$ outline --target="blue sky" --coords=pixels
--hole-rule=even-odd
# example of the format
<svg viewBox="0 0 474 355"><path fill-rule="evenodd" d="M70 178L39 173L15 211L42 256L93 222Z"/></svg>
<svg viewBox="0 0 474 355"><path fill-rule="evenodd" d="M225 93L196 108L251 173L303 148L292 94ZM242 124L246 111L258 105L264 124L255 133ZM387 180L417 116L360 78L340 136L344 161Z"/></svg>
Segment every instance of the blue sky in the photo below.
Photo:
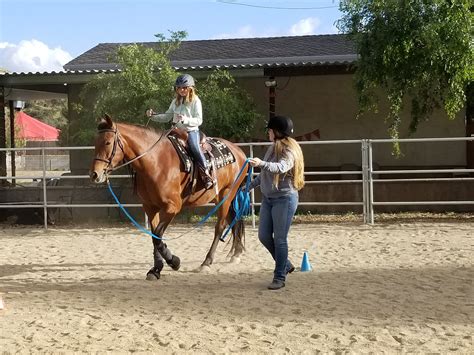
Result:
<svg viewBox="0 0 474 355"><path fill-rule="evenodd" d="M60 71L65 63L100 43L113 42L146 42L155 40L154 34L159 33L168 34L168 31L186 30L188 34L187 40L226 38L266 37L296 35L338 33L333 23L341 17L338 7L338 0L184 0L178 1L162 0L0 0L0 68L15 72Z"/></svg>

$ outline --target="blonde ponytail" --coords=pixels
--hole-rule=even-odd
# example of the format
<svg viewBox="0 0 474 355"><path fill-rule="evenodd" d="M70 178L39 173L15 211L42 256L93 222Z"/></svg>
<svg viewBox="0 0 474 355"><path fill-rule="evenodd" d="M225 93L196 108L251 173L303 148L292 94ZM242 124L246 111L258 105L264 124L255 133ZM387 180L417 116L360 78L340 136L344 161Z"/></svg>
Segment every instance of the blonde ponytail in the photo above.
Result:
<svg viewBox="0 0 474 355"><path fill-rule="evenodd" d="M288 149L294 157L294 165L290 172L290 173L293 178L293 185L295 189L299 191L303 188L305 183L304 178L304 157L300 146L294 138L288 137L283 138L275 141L274 152L278 160L280 159L284 151L284 150ZM275 187L278 187L279 179L279 174L275 174L273 178L273 183Z"/></svg>

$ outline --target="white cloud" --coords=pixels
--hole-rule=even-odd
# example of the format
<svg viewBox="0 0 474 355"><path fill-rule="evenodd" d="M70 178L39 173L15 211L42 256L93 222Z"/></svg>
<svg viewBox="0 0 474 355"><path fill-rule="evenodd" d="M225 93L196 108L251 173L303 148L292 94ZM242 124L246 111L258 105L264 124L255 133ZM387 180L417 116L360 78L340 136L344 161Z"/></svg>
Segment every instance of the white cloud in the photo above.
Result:
<svg viewBox="0 0 474 355"><path fill-rule="evenodd" d="M238 29L236 32L232 33L225 33L219 34L213 37L213 39L239 38L247 38L264 37L271 36L271 33L268 31L263 32L259 32L251 26L249 24Z"/></svg>
<svg viewBox="0 0 474 355"><path fill-rule="evenodd" d="M309 18L303 19L294 24L287 30L280 31L275 29L266 29L260 31L254 28L250 25L243 26L236 31L232 33L222 33L217 35L212 38L215 39L242 38L271 37L274 36L295 36L316 34L318 29L321 25L321 21L317 18ZM334 29L331 29L331 33L336 33Z"/></svg>
<svg viewBox="0 0 474 355"><path fill-rule="evenodd" d="M290 30L290 34L294 36L307 35L309 35L314 34L316 29L320 26L321 22L318 18L313 18L309 18L303 19L299 21L295 24L291 26Z"/></svg>
<svg viewBox="0 0 474 355"><path fill-rule="evenodd" d="M49 48L44 42L33 39L31 40L24 40L17 44L15 44L4 42L0 42L0 68L5 69L11 72L42 72L61 71L63 70L62 66L73 59L70 54L59 47L55 48Z"/></svg>

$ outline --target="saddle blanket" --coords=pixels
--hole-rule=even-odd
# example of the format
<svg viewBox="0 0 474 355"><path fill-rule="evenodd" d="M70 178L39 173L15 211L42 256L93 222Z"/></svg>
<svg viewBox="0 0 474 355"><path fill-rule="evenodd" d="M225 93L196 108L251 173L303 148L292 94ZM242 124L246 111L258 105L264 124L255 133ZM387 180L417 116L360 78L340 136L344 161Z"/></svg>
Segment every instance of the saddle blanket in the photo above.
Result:
<svg viewBox="0 0 474 355"><path fill-rule="evenodd" d="M206 137L206 142L211 148L211 152L204 151L204 155L206 159L207 166L209 167L214 166L217 170L231 163L235 162L235 157L229 148L224 142L220 141L216 138ZM175 148L182 162L184 167L184 171L188 173L192 170L193 159L190 153L187 148L183 146L182 142L179 138L174 135L169 134L168 137L172 144Z"/></svg>

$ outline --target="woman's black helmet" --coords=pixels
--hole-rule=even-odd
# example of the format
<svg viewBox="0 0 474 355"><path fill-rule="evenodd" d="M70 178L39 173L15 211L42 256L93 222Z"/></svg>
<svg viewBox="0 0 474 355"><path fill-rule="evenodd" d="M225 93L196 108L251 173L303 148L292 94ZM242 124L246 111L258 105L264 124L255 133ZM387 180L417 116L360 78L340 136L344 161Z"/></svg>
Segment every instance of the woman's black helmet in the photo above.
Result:
<svg viewBox="0 0 474 355"><path fill-rule="evenodd" d="M175 87L188 87L195 86L194 78L190 75L188 74L184 74L178 76L175 82Z"/></svg>
<svg viewBox="0 0 474 355"><path fill-rule="evenodd" d="M267 128L271 129L279 133L285 137L286 137L290 136L293 132L293 123L291 119L287 117L283 116L274 116L268 121Z"/></svg>

